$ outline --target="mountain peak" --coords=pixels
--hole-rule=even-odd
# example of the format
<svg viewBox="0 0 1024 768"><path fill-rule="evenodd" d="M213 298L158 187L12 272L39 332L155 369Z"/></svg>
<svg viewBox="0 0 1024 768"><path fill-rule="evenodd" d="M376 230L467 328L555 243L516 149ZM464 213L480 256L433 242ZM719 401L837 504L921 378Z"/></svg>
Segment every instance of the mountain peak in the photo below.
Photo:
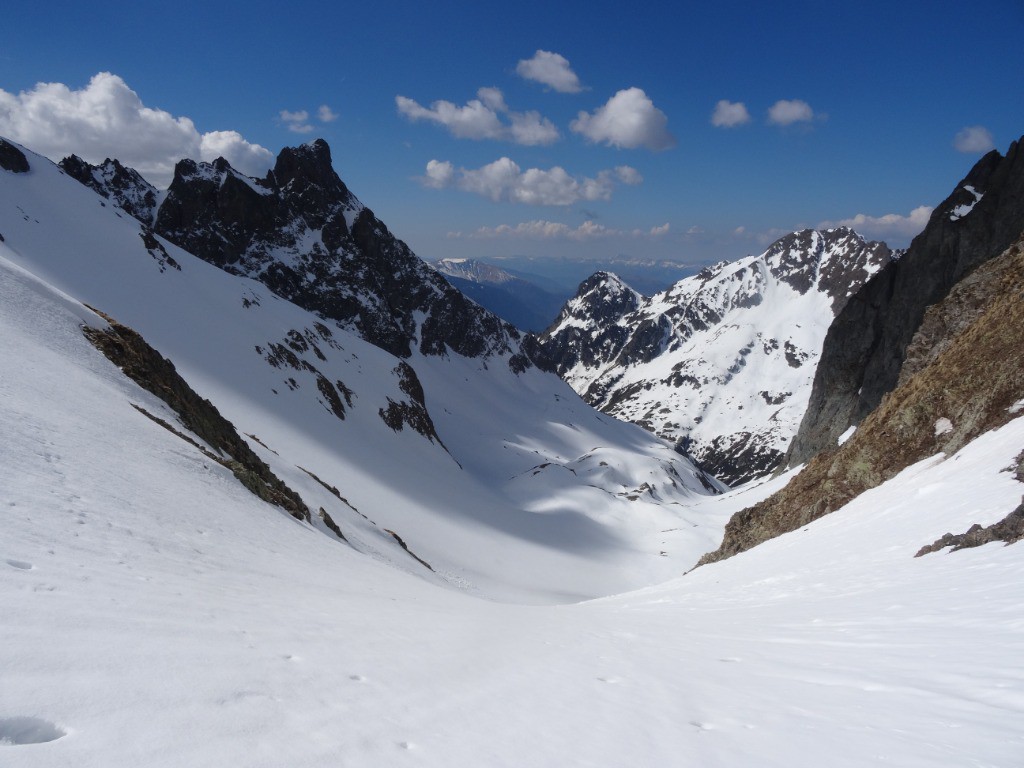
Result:
<svg viewBox="0 0 1024 768"><path fill-rule="evenodd" d="M294 182L301 182L305 185L315 185L326 190L343 190L347 196L347 189L334 169L330 147L321 137L311 142L295 147L285 147L279 153L271 173L274 181L278 187L283 188Z"/></svg>
<svg viewBox="0 0 1024 768"><path fill-rule="evenodd" d="M637 294L612 273L598 272L585 281L541 340L563 378L591 404L612 415L636 423L680 445L715 475L729 483L743 482L770 471L782 460L785 449L802 416L822 339L834 314L863 282L891 260L891 251L882 243L867 243L852 229L838 228L824 231L806 229L783 236L760 255L714 265L647 299Z"/></svg>

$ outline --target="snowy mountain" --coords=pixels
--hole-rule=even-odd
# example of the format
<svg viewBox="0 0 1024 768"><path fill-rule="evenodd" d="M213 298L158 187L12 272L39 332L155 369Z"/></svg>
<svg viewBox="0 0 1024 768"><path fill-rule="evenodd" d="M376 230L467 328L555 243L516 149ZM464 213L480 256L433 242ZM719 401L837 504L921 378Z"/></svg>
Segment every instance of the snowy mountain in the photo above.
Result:
<svg viewBox="0 0 1024 768"><path fill-rule="evenodd" d="M568 295L551 292L532 282L498 267L476 259L447 258L436 261L430 264L445 276L450 283L479 304L523 331L540 332L546 328L557 314Z"/></svg>
<svg viewBox="0 0 1024 768"><path fill-rule="evenodd" d="M223 262L216 267L178 247L48 161L25 151L27 171L0 173L0 255L9 269L28 271L46 290L59 290L96 311L81 309L90 327L105 328L113 321L135 331L173 365L201 400L208 398L280 480L297 493L310 511L310 524L336 537L317 513L321 507L354 549L421 572L423 577L493 596L531 595L531 600L591 596L657 580L693 563L716 537L715 529L687 526L666 549L660 530L680 527L681 503L719 489L684 458L641 430L596 413L556 377L529 364L516 341L518 332L467 300L374 223L383 245L365 257L344 234L333 252L317 246L324 236L313 213L296 213L284 235L253 236L244 249L237 227L222 235L215 222L229 217L231 194L275 196L272 208L319 200L292 182L280 198L218 163L203 167L183 162L155 217L166 221L169 202L183 197L184 178L208 194L221 181L220 195L200 217L201 238L180 230L178 237L211 254L219 242ZM185 416L139 403L146 411L216 454ZM301 308L241 271L276 285L275 277L305 301L337 299L318 314ZM329 207L339 230L347 215L370 222L369 215L349 198ZM197 182L190 171L221 175ZM409 556L405 547L433 568L428 571ZM313 238L311 253L293 249ZM322 284L299 268L326 275ZM291 162L286 149L276 175ZM160 380L149 391L169 388ZM323 156L315 144L308 156ZM185 441L181 450L199 451Z"/></svg>
<svg viewBox="0 0 1024 768"><path fill-rule="evenodd" d="M883 243L865 241L852 230L842 228L820 232L808 229L781 238L760 255L710 267L647 299L609 273L598 273L584 283L540 341L563 378L591 404L616 417L633 422L678 445L721 480L733 485L763 476L779 465L806 409L821 344L834 316L867 279L895 257Z"/></svg>
<svg viewBox="0 0 1024 768"><path fill-rule="evenodd" d="M908 466L818 518L729 558L679 575L719 540L729 517L803 482L795 472L725 494L709 494L685 461L643 430L592 412L563 382L531 365L513 372L511 350L478 357L424 352L415 338L406 357L392 355L340 322L302 310L255 280L219 269L176 246L42 158L0 140L0 510L0 763L11 768L144 766L378 766L719 765L724 766L1017 765L1024 748L1024 626L1024 551L1019 543L913 555L976 524L987 531L1021 504L1024 431L1020 247L924 323L933 330L965 305L979 322L935 347L932 331L913 347L915 361L939 352L885 425L913 427L886 451L885 433L863 427L846 442L875 469L895 455ZM849 480L861 464L840 465ZM837 491L827 476L818 490Z"/></svg>

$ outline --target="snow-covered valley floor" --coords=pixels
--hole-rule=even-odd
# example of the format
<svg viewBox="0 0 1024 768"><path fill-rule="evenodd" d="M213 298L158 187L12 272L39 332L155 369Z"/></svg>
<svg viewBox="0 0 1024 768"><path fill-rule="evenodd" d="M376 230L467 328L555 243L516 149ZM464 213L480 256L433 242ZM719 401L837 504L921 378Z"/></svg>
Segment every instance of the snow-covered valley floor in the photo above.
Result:
<svg viewBox="0 0 1024 768"><path fill-rule="evenodd" d="M978 440L953 457L922 462L833 515L742 555L643 590L577 604L537 606L487 601L395 570L256 501L229 473L129 407L146 396L96 353L79 332L81 305L49 295L26 299L34 283L5 275L4 297L17 290L21 309L8 315L0 339L0 505L0 766L517 766L1020 766L1024 756L1024 544L912 557L941 534L997 521L1020 502L1022 487L1005 468L1024 446L1024 418ZM770 489L763 487L694 502L695 511L720 522Z"/></svg>

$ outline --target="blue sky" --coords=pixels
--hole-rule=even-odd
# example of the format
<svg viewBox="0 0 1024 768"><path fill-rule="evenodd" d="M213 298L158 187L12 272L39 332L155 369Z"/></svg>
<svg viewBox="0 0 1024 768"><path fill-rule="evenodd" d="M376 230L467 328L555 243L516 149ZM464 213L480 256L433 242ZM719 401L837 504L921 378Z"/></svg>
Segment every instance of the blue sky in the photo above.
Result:
<svg viewBox="0 0 1024 768"><path fill-rule="evenodd" d="M696 263L758 252L774 236L799 227L854 221L865 234L902 246L989 145L1003 150L1024 132L1024 2L716 3L454 3L269 3L13 3L5 6L5 41L0 53L0 132L53 157L73 150L94 161L113 154L158 178L178 155L223 155L253 173L281 148L321 136L331 144L336 168L355 193L422 257L528 255L602 258L619 254Z"/></svg>

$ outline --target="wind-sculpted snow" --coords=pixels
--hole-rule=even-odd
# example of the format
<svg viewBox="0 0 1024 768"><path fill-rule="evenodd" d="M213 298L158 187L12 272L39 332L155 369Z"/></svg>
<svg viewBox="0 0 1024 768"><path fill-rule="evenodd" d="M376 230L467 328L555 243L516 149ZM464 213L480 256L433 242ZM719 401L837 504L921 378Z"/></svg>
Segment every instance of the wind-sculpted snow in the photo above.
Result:
<svg viewBox="0 0 1024 768"><path fill-rule="evenodd" d="M255 280L220 269L182 250L40 157L26 152L31 168L27 173L0 172L0 256L8 262L4 276L27 269L42 291L59 290L117 319L170 361L191 388L214 405L282 482L299 494L310 513L310 525L336 539L335 526L353 549L436 581L494 597L554 601L591 597L654 581L685 570L714 543L718 525L680 526L685 506L722 488L653 436L594 411L554 375L517 360L511 349L473 356L430 348L426 331L451 314L411 315L422 336L403 359L365 340L346 323L302 309ZM135 392L115 400L126 407L131 401L211 451L174 413ZM191 462L211 464L202 451L168 432ZM23 310L13 297L3 306L5 322ZM4 359L5 375L17 376L17 356ZM408 555L398 540L434 569L433 574ZM230 170L203 182L229 185ZM84 405L100 413L119 405ZM131 418L148 421L139 411L129 408ZM547 465L531 482L531 470ZM34 343L48 344L42 330Z"/></svg>
<svg viewBox="0 0 1024 768"><path fill-rule="evenodd" d="M892 253L883 243L867 242L849 229L807 230L786 235L759 256L716 264L652 297L644 299L615 276L600 272L585 282L541 340L563 378L591 404L619 418L632 421L669 440L694 457L708 471L732 485L765 475L779 464L806 408L818 356L827 326L852 293L891 259Z"/></svg>

